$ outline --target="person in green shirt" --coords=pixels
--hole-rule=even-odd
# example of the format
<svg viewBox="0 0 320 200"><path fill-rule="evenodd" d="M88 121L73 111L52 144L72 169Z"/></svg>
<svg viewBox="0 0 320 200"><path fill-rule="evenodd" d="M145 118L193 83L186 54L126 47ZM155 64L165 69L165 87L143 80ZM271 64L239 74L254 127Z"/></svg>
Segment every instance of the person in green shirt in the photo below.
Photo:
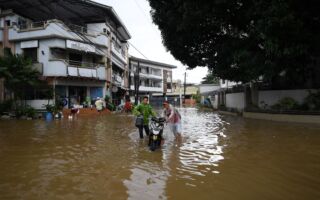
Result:
<svg viewBox="0 0 320 200"><path fill-rule="evenodd" d="M139 126L138 128L139 128L140 139L144 138L143 137L143 129L145 130L147 137L149 134L149 117L152 116L156 117L156 113L153 110L151 106L148 102L149 99L146 95L143 99L143 102L134 108L133 113L133 114L137 116L142 115L143 115L143 126Z"/></svg>

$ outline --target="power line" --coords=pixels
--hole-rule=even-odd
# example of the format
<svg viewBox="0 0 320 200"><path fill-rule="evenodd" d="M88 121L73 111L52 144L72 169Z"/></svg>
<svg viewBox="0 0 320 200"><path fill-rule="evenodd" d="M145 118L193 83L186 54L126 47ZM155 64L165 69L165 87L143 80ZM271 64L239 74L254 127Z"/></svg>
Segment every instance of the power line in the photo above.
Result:
<svg viewBox="0 0 320 200"><path fill-rule="evenodd" d="M147 18L149 17L147 16L142 8L139 3L135 0L134 1L135 3L143 15Z"/></svg>
<svg viewBox="0 0 320 200"><path fill-rule="evenodd" d="M128 41L129 44L138 52L145 58L148 60L150 59L148 58L140 51L131 43Z"/></svg>
<svg viewBox="0 0 320 200"><path fill-rule="evenodd" d="M149 26L151 31L155 34L158 35L159 33L156 29L155 30L153 25L152 27L152 17L147 15L145 11L144 9L143 11L143 9L137 1L138 0L134 0L135 3L138 8L144 17L143 17ZM151 24L150 21L148 19L150 18L151 20Z"/></svg>

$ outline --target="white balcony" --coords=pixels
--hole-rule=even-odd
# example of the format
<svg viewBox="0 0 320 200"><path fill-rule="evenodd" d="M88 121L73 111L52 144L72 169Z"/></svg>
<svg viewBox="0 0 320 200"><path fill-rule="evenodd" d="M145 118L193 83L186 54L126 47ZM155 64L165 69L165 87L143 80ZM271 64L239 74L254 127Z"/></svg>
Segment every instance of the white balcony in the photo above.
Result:
<svg viewBox="0 0 320 200"><path fill-rule="evenodd" d="M108 47L108 37L103 34L96 34L94 35L85 33L83 29L77 28L79 29L74 29L73 26L67 26L62 22L58 20L51 20L44 22L40 22L31 24L27 27L22 27L14 26L9 29L9 41L23 40L27 40L45 38L52 38L56 37L73 40L82 42L87 43L81 36L83 33L92 43L106 47Z"/></svg>
<svg viewBox="0 0 320 200"><path fill-rule="evenodd" d="M139 91L142 92L158 92L162 93L163 92L163 88L161 87L155 87L143 86L139 86ZM134 86L132 84L130 87L131 90L134 90Z"/></svg>
<svg viewBox="0 0 320 200"><path fill-rule="evenodd" d="M140 78L149 79L158 80L162 80L163 79L161 75L149 74L143 73L139 73Z"/></svg>
<svg viewBox="0 0 320 200"><path fill-rule="evenodd" d="M162 80L163 78L161 74L160 75L152 74L143 73L139 73L139 77L142 79L149 79L158 80ZM134 74L133 72L132 72L130 74L133 78Z"/></svg>
<svg viewBox="0 0 320 200"><path fill-rule="evenodd" d="M117 55L115 56L124 63L127 63L127 59L124 49L119 47L115 44L115 42L112 43L112 48L111 48L113 55Z"/></svg>
<svg viewBox="0 0 320 200"><path fill-rule="evenodd" d="M76 77L89 78L99 80L106 80L105 68L106 67L97 65L94 67L89 67L93 64L92 63L88 63L87 68L85 63L81 63L83 64L78 66L73 63L72 65L66 60L50 60L46 66L43 66L43 76L64 77Z"/></svg>

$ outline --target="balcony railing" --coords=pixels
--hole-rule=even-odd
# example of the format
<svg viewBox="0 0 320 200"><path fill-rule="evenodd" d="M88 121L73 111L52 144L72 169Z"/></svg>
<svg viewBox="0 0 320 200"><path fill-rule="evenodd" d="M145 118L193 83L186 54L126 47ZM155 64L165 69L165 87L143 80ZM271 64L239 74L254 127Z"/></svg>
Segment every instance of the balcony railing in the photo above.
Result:
<svg viewBox="0 0 320 200"><path fill-rule="evenodd" d="M146 91L155 92L163 92L163 88L161 87L155 87L140 85L139 87L139 91L144 91L148 92ZM132 90L134 90L134 85L131 85L130 88Z"/></svg>
<svg viewBox="0 0 320 200"><path fill-rule="evenodd" d="M145 87L158 88L162 88L161 84L140 84L139 86ZM133 86L132 84L131 86Z"/></svg>
<svg viewBox="0 0 320 200"><path fill-rule="evenodd" d="M45 28L46 21L39 21L41 22L37 22L29 23L21 24L18 26L21 31L31 30L34 29Z"/></svg>
<svg viewBox="0 0 320 200"><path fill-rule="evenodd" d="M69 65L70 66L84 68L95 68L103 66L102 64L94 63L87 62L83 62L72 60L65 60Z"/></svg>
<svg viewBox="0 0 320 200"><path fill-rule="evenodd" d="M104 66L102 65L97 64L93 63L88 64L92 64L96 67L88 67L88 65L84 66L85 65L80 65L81 62L77 62L80 64L79 65L73 64L74 65L69 64L69 60L59 59L50 59L47 65L43 66L43 75L45 76L49 76L56 77L54 76L63 77L82 77L101 80L106 80L106 71Z"/></svg>
<svg viewBox="0 0 320 200"><path fill-rule="evenodd" d="M87 27L85 27L73 24L69 24L67 25L70 29L71 30L74 32L83 33L87 33Z"/></svg>
<svg viewBox="0 0 320 200"><path fill-rule="evenodd" d="M112 45L115 51L120 54L125 58L126 57L125 50L123 47L114 41L112 41Z"/></svg>

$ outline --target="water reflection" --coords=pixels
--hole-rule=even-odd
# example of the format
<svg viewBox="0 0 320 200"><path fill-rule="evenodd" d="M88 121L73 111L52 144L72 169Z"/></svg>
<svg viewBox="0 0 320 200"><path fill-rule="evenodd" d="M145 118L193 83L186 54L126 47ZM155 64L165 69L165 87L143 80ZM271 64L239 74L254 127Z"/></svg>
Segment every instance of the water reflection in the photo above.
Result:
<svg viewBox="0 0 320 200"><path fill-rule="evenodd" d="M186 175L186 172L196 175L203 176L208 172L219 173L217 167L219 162L225 158L223 156L224 140L227 136L223 133L225 129L224 126L225 124L217 114L210 112L198 112L198 110L189 108L188 110L184 109L182 112L184 116L183 121L184 133L185 141L180 148L179 154L179 158L182 165L179 169L180 170L183 178L190 177Z"/></svg>
<svg viewBox="0 0 320 200"><path fill-rule="evenodd" d="M73 120L65 119L48 123L44 121L0 121L0 199L155 199L294 199L320 199L320 162L320 127L311 125L268 122L256 120L246 120L242 118L223 116L210 112L204 112L191 108L185 108L180 110L182 117L183 134L182 141L176 141L167 126L164 131L166 141L162 148L152 152L148 149L146 139L140 141L137 129L133 125L133 117L125 115L115 115L91 117L84 117Z"/></svg>
<svg viewBox="0 0 320 200"><path fill-rule="evenodd" d="M136 162L131 167L131 173L130 178L124 181L124 184L128 190L129 199L167 199L168 196L166 191L168 179L183 180L187 186L192 187L196 186L192 181L197 179L197 177L204 177L208 173L215 174L219 174L218 163L224 159L223 154L223 141L226 137L223 132L224 130L224 123L216 113L207 113L199 112L195 109L190 108L179 110L183 116L183 134L182 141L176 140L167 126L164 131L165 143L163 147L155 152L150 152L147 147L147 140L140 141L136 132L130 134L131 141L138 144L134 153Z"/></svg>

